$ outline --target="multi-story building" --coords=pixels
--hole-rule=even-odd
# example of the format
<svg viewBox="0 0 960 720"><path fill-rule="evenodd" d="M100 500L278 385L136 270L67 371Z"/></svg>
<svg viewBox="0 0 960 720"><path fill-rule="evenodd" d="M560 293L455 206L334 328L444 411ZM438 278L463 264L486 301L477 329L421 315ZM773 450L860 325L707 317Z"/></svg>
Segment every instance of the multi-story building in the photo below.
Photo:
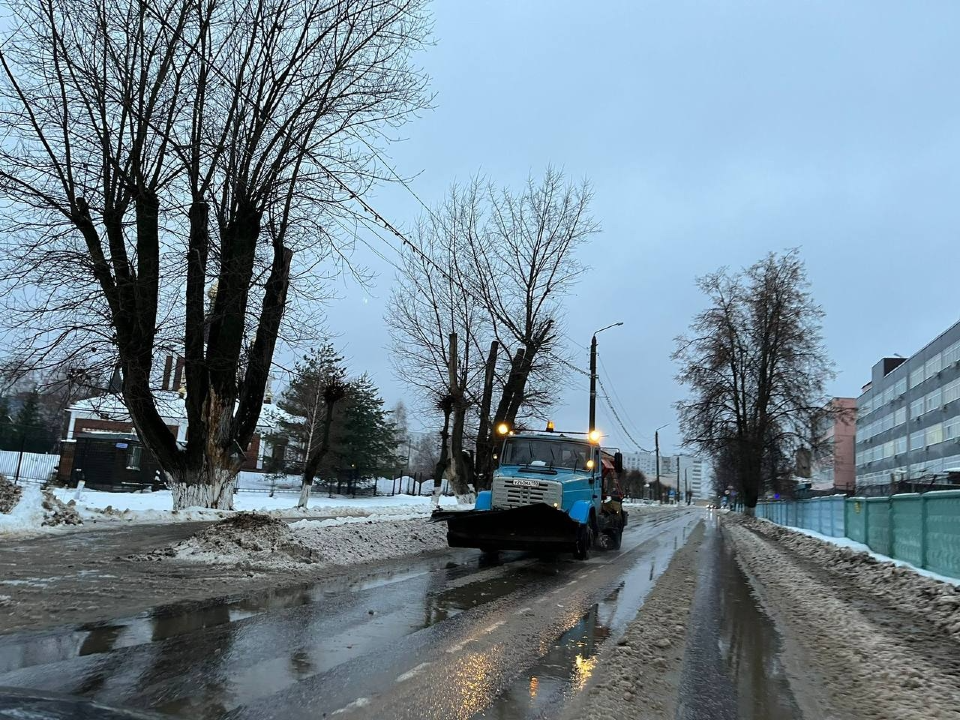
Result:
<svg viewBox="0 0 960 720"><path fill-rule="evenodd" d="M857 403L856 456L856 479L858 486L924 479L935 482L960 469L960 336L960 321L909 358L895 357L884 358L874 365L870 382L865 385Z"/></svg>
<svg viewBox="0 0 960 720"><path fill-rule="evenodd" d="M693 492L695 499L709 496L709 488L706 479L707 472L706 465L701 459L687 455L660 455L660 477L663 484L675 487L679 468L681 488L684 492L688 488ZM643 472L649 483L656 479L656 455L652 452L624 453L624 467L626 471L635 470Z"/></svg>
<svg viewBox="0 0 960 720"><path fill-rule="evenodd" d="M857 400L853 398L833 398L826 409L830 411L829 420L825 427L821 428L820 443L822 448L813 460L811 472L813 487L818 490L834 489L838 493L853 491L856 485L855 441Z"/></svg>

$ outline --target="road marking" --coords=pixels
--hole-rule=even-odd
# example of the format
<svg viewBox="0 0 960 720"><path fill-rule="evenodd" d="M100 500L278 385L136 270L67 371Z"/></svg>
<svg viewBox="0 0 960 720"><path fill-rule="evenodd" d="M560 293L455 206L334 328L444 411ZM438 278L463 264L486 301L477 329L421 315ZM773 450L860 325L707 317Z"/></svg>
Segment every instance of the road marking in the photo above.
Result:
<svg viewBox="0 0 960 720"><path fill-rule="evenodd" d="M498 628L506 623L506 620L500 620L480 632L483 634L488 634L492 632Z"/></svg>
<svg viewBox="0 0 960 720"><path fill-rule="evenodd" d="M369 698L361 697L347 705L331 713L331 715L347 712L367 706L370 702Z"/></svg>
<svg viewBox="0 0 960 720"><path fill-rule="evenodd" d="M578 583L577 582L579 581L576 579L574 579L565 585L568 586Z"/></svg>
<svg viewBox="0 0 960 720"><path fill-rule="evenodd" d="M410 679L421 673L421 672L432 664L431 662L425 662L402 674L396 678L396 682L400 683Z"/></svg>
<svg viewBox="0 0 960 720"><path fill-rule="evenodd" d="M472 639L468 639L452 646L445 651L450 654L458 652L464 648L468 644L475 641Z"/></svg>
<svg viewBox="0 0 960 720"><path fill-rule="evenodd" d="M531 612L532 609L529 607L525 607L515 612L515 615L522 615L528 612Z"/></svg>

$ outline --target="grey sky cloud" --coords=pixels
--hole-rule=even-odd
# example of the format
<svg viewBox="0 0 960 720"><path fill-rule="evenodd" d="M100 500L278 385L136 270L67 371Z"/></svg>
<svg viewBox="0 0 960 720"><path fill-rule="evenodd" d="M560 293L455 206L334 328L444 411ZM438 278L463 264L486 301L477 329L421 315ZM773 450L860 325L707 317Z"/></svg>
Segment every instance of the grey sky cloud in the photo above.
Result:
<svg viewBox="0 0 960 720"><path fill-rule="evenodd" d="M390 159L404 175L421 172L411 186L428 205L437 201L452 181L480 172L499 183L516 184L553 162L575 179L590 178L596 193L593 210L603 229L583 256L591 268L568 303L567 332L586 346L593 330L616 320L626 324L600 336L603 364L645 446L652 445L652 429L666 422L661 445L675 450L679 437L671 404L683 392L673 380L672 341L702 304L693 278L723 265L746 266L770 250L799 246L808 265L814 293L827 312L824 337L839 374L831 389L836 395L857 395L877 357L895 352L909 355L957 319L957 232L960 227L960 4L949 2L612 2L589 3L538 1L435 4L437 44L421 55L437 93L436 109L401 130L405 140L390 147ZM391 401L409 394L391 374L383 315L394 270L362 249L357 256L380 274L369 292L349 283L330 310L330 328L338 334L356 371L369 370ZM389 186L370 198L374 207L399 225L409 227L423 208L406 189ZM586 378L573 375L554 415L559 428L586 426ZM599 416L613 443L633 449L603 407ZM587 367L586 349L570 346L579 364Z"/></svg>

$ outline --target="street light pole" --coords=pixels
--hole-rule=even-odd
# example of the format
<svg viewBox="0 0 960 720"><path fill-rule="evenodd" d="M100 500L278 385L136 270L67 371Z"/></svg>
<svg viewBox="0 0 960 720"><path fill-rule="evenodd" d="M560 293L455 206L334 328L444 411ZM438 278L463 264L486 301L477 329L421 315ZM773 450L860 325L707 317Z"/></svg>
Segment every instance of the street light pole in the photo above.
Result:
<svg viewBox="0 0 960 720"><path fill-rule="evenodd" d="M655 447L656 469L656 476L658 488L658 498L662 504L663 497L662 486L660 479L660 462L659 439L659 430L668 427L669 423L658 427L655 431Z"/></svg>
<svg viewBox="0 0 960 720"><path fill-rule="evenodd" d="M592 337L590 349L590 394L588 431L592 433L596 428L596 406L597 362L597 335L602 332L613 327L622 326L624 322L617 322L602 328L594 332Z"/></svg>

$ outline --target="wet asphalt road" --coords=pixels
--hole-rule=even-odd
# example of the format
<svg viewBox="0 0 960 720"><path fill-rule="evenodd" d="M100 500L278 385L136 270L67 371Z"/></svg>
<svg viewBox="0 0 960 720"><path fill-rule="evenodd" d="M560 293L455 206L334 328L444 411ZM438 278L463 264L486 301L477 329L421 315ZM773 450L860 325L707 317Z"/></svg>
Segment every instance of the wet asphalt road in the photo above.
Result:
<svg viewBox="0 0 960 720"><path fill-rule="evenodd" d="M481 565L476 551L452 551L444 556L397 562L389 571L363 574L362 568L332 580L255 594L243 598L173 606L124 620L0 636L0 685L61 693L119 706L202 720L297 720L303 718L438 718L516 720L555 717L599 670L596 653L619 637L670 560L698 522L707 519L707 533L699 555L698 585L688 628L677 720L775 719L800 717L779 661L779 635L755 601L712 516L695 508L633 516L621 549L580 563L564 558L547 561L520 554L507 554L499 565Z"/></svg>
<svg viewBox="0 0 960 720"><path fill-rule="evenodd" d="M631 523L620 551L594 555L587 563L568 560L544 561L520 554L506 555L502 564L482 567L475 551L451 551L448 556L397 563L390 571L360 579L348 574L340 580L258 594L242 600L176 607L129 619L50 631L0 636L0 685L39 689L90 698L107 704L147 709L185 718L276 719L317 718L335 714L339 718L530 718L555 716L566 700L586 684L596 665L595 655L604 642L622 632L661 572L703 514L695 510L647 514Z"/></svg>

